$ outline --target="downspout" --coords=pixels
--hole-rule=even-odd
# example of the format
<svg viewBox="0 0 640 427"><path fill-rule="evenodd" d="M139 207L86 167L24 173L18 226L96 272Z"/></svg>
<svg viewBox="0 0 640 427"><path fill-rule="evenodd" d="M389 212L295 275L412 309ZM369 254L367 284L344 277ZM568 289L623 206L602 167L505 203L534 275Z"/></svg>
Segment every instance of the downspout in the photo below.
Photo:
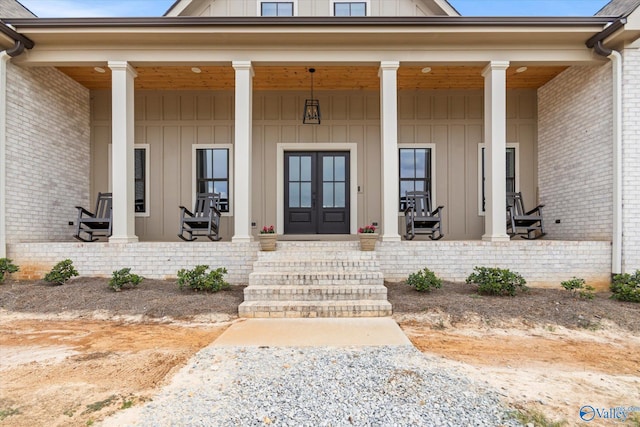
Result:
<svg viewBox="0 0 640 427"><path fill-rule="evenodd" d="M622 195L623 191L622 186L622 55L617 51L603 46L602 40L625 24L627 19L622 18L612 24L602 32L592 38L587 42L587 46L593 49L599 55L609 58L612 64L613 103L612 107L613 121L613 213L611 275L622 274Z"/></svg>

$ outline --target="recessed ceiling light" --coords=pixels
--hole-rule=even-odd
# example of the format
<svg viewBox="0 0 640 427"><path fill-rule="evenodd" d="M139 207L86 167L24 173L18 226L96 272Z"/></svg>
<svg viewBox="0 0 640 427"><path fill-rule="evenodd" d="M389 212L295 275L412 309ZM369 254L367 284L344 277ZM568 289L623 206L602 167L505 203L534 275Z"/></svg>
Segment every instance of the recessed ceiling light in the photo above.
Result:
<svg viewBox="0 0 640 427"><path fill-rule="evenodd" d="M525 66L521 66L523 67L520 67L516 69L516 73L521 73L527 70L529 68Z"/></svg>
<svg viewBox="0 0 640 427"><path fill-rule="evenodd" d="M421 69L421 72L425 74L428 73L429 73L433 70L432 69L431 67L425 67Z"/></svg>
<svg viewBox="0 0 640 427"><path fill-rule="evenodd" d="M94 70L99 73L104 73L107 71L104 68L96 66L95 68L94 66Z"/></svg>
<svg viewBox="0 0 640 427"><path fill-rule="evenodd" d="M201 73L201 69L198 67L192 67L191 70L192 72L197 74L200 73Z"/></svg>

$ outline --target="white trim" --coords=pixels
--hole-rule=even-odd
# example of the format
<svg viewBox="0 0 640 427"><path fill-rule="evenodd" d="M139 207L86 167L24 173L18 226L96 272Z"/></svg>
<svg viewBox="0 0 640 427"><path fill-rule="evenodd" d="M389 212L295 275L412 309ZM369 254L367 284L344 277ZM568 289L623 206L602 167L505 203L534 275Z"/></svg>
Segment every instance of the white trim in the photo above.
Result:
<svg viewBox="0 0 640 427"><path fill-rule="evenodd" d="M432 208L439 205L437 204L436 189L436 177L437 175L435 166L436 166L436 143L403 143L398 145L398 154L401 149L418 149L423 148L431 150L431 178L430 176L431 184L431 198ZM400 167L398 173L398 188L400 181ZM399 217L403 217L405 213L401 212L397 212ZM398 195L401 197L401 194Z"/></svg>
<svg viewBox="0 0 640 427"><path fill-rule="evenodd" d="M257 3L257 9L256 16L261 17L262 15L262 8L261 8L263 3L293 3L293 15L291 16L298 16L298 0L258 0Z"/></svg>
<svg viewBox="0 0 640 427"><path fill-rule="evenodd" d="M365 3L365 12L366 16L371 16L371 9L370 0L330 0L329 11L329 16L335 16L334 13L334 5L337 3Z"/></svg>
<svg viewBox="0 0 640 427"><path fill-rule="evenodd" d="M196 196L196 183L197 179L196 156L196 151L199 149L228 149L228 194L229 212L222 212L222 216L233 216L233 211L234 207L233 200L233 169L233 144L192 144L192 161L191 165L192 173L191 197L192 195L191 206L195 206Z"/></svg>
<svg viewBox="0 0 640 427"><path fill-rule="evenodd" d="M478 146L478 212L478 216L485 216L485 211L482 210L482 187L483 183L482 176L482 150L487 145L484 143L479 143ZM519 150L519 143L506 143L506 148L515 148L515 188L516 192L520 191Z"/></svg>
<svg viewBox="0 0 640 427"><path fill-rule="evenodd" d="M134 144L134 153L136 149L145 149L145 212L135 212L135 217L149 217L150 215L149 191L150 187L150 144ZM108 144L108 191L112 192L112 144ZM135 154L134 156L134 164L135 162Z"/></svg>
<svg viewBox="0 0 640 427"><path fill-rule="evenodd" d="M284 234L284 155L285 151L348 151L350 154L350 184L349 188L350 192L350 234L357 234L357 202L358 198L357 171L357 143L277 143L277 182L276 201L277 205L276 230L281 230L280 233Z"/></svg>

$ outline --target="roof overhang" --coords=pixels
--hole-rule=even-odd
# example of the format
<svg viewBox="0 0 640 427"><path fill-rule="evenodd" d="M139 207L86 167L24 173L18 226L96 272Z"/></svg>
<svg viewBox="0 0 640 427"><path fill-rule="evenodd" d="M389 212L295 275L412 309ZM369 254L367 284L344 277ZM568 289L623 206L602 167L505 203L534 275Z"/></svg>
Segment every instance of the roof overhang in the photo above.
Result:
<svg viewBox="0 0 640 427"><path fill-rule="evenodd" d="M640 6L626 15L619 18L598 34L594 35L587 43L592 44L594 40L601 40L605 46L616 49L621 49L636 42L640 37ZM612 27L613 31L609 28Z"/></svg>
<svg viewBox="0 0 640 427"><path fill-rule="evenodd" d="M160 62L164 56L167 63L186 64L192 60L216 62L250 58L256 61L332 61L332 52L350 52L354 62L372 62L388 59L419 63L425 61L483 63L492 59L501 60L505 57L517 61L537 57L542 64L567 64L591 62L595 59L584 44L587 39L600 32L616 18L609 17L568 18L562 17L439 17L291 17L287 18L243 17L79 18L12 19L11 23L17 31L35 42L38 47L19 59L24 62L39 65L72 64L98 62L113 59L143 63Z"/></svg>

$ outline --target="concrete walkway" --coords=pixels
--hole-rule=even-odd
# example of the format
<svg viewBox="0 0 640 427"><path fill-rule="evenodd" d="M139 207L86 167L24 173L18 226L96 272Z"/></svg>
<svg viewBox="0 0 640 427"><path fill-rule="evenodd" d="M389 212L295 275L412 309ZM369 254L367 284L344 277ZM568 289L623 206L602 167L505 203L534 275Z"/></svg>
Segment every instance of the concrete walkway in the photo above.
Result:
<svg viewBox="0 0 640 427"><path fill-rule="evenodd" d="M217 339L213 342L212 346L258 346L281 347L293 346L300 347L316 347L375 346L411 345L410 341L397 324L390 316L379 318L301 318L279 319L242 319L234 323Z"/></svg>

